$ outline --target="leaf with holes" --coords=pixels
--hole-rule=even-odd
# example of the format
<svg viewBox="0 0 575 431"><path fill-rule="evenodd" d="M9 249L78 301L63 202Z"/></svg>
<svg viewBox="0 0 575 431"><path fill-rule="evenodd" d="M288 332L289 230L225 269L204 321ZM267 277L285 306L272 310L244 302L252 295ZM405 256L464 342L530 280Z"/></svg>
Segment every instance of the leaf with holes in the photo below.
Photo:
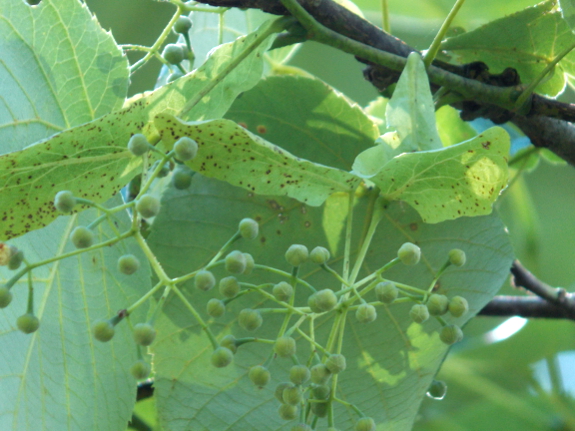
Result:
<svg viewBox="0 0 575 431"><path fill-rule="evenodd" d="M289 379L290 360L278 358L270 362L271 382L262 389L255 388L248 377L249 367L266 362L274 346L261 343L250 343L240 346L232 364L224 369L210 368L211 345L203 331L178 297L169 299L157 321L158 338L153 350L155 361L155 394L162 430L179 431L201 428L223 431L250 429L289 430L294 425L281 420L277 413L279 404L274 395L275 385ZM181 191L171 188L164 194L161 211L154 223L148 241L155 254L171 276L178 276L205 265L218 250L236 231L238 222L245 217L251 217L260 222L260 234L257 240L236 242L233 247L252 254L257 264L273 266L289 272L290 268L283 256L290 244L299 243L310 248L329 245L328 234L322 227L324 208L309 206L285 197L260 196L222 182L196 174L190 190ZM347 369L339 375L337 396L360 407L365 414L373 417L391 431L410 431L422 398L448 350L438 337L440 325L433 320L421 325L413 323L409 317L410 303L377 306L378 316L375 322L366 325L358 323L352 313L348 313L342 353L347 357ZM414 210L394 202L387 209L369 250L360 278L394 258L400 245L407 240L417 243L422 249L422 261L418 266L407 267L400 265L385 273L386 277L423 288L429 285L435 272L443 265L451 248L461 248L467 253L468 263L462 268L450 268L440 280L439 291L449 296L462 295L468 299L472 312L459 319L445 318L450 322L462 325L483 307L498 290L506 278L512 258L512 251L502 223L495 215L460 219L432 225L424 224ZM236 323L240 309L278 307L259 293L253 291L227 304L225 315L209 323L218 340L231 333L237 338L257 336L266 339L275 339L282 324L283 314L262 312L265 324L254 333L243 330ZM319 290L340 285L330 274L309 263L302 266L299 274ZM205 305L210 298L220 297L216 290L201 293L190 284L183 286L184 295L207 320ZM275 283L286 279L257 268L250 276L238 276L240 281L252 284ZM350 410L336 404L335 412L336 428L347 431L352 430L356 417ZM325 344L334 321L334 314L316 320L315 340ZM372 194L359 199L354 218L354 232L361 232ZM310 352L309 344L295 332L299 360L305 363ZM344 246L341 240L328 265L340 271ZM296 306L306 306L310 291L300 285L296 289ZM215 267L214 272L218 279L227 275ZM308 321L300 327L307 333L309 325ZM354 241L352 256L360 246ZM325 428L326 422L322 418L317 425ZM373 291L366 299L375 301Z"/></svg>
<svg viewBox="0 0 575 431"><path fill-rule="evenodd" d="M105 201L129 181L140 167L140 159L133 158L126 147L131 134L144 132L152 142L157 139L151 121L158 112L167 112L180 115L186 119L218 118L223 115L238 94L252 87L260 79L263 65L261 56L271 42L271 37L261 38L271 34L274 21L269 21L255 32L234 42L218 48L204 65L185 77L146 95L130 99L122 110L108 114L94 121L65 131L21 151L0 156L0 238L11 238L46 225L58 217L51 201L58 190L68 189L76 195L99 202ZM236 68L230 68L231 64L239 62Z"/></svg>
<svg viewBox="0 0 575 431"><path fill-rule="evenodd" d="M182 136L187 136L195 140L199 146L198 155L192 160L186 163L189 167L204 175L217 178L242 187L254 193L292 197L313 206L321 205L331 193L354 190L360 182L359 178L347 172L301 159L253 134L230 120L217 120L188 124L170 115L161 114L156 117L155 123L164 144L169 147Z"/></svg>
<svg viewBox="0 0 575 431"><path fill-rule="evenodd" d="M528 84L537 78L559 53L575 43L575 36L561 14L556 0L549 0L506 17L499 19L467 33L448 39L442 43L441 48L450 52L461 63L483 61L488 65L491 73L501 73L507 67L514 68L519 73L522 84ZM551 74L537 87L536 91L549 96L557 96L565 87L567 77L575 76L575 53L571 52L558 63Z"/></svg>

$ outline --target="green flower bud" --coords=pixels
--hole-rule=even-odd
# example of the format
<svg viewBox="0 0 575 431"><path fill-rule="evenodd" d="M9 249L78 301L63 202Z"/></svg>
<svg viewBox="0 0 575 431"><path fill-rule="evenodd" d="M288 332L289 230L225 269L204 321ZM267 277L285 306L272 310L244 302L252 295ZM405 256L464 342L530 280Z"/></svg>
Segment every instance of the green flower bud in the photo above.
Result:
<svg viewBox="0 0 575 431"><path fill-rule="evenodd" d="M152 344L155 339L156 335L156 331L152 325L148 323L139 323L134 326L133 336L135 341L138 345L144 346L148 346Z"/></svg>
<svg viewBox="0 0 575 431"><path fill-rule="evenodd" d="M244 309L239 312L238 318L238 324L244 329L249 331L253 331L257 329L262 325L263 321L261 314L258 310L248 309Z"/></svg>
<svg viewBox="0 0 575 431"><path fill-rule="evenodd" d="M368 417L363 417L357 421L354 427L354 431L376 431L376 426L375 422L372 418Z"/></svg>
<svg viewBox="0 0 575 431"><path fill-rule="evenodd" d="M274 351L278 356L283 357L290 357L296 354L296 341L292 337L286 336L282 336L276 340L274 347Z"/></svg>
<svg viewBox="0 0 575 431"><path fill-rule="evenodd" d="M293 244L287 249L285 256L287 262L291 265L295 267L299 266L307 260L309 256L309 252L306 246L298 244Z"/></svg>
<svg viewBox="0 0 575 431"><path fill-rule="evenodd" d="M213 298L208 301L206 306L207 314L212 317L217 318L222 316L225 312L225 306L224 302L218 299L214 298Z"/></svg>
<svg viewBox="0 0 575 431"><path fill-rule="evenodd" d="M83 226L77 226L72 232L70 238L75 247L79 249L87 248L91 246L93 242L94 236L93 232L89 229Z"/></svg>
<svg viewBox="0 0 575 431"><path fill-rule="evenodd" d="M237 274L241 274L245 271L246 267L246 259L243 253L237 250L234 250L227 255L225 259L225 267L227 271L233 273Z"/></svg>
<svg viewBox="0 0 575 431"><path fill-rule="evenodd" d="M221 346L226 348L230 350L234 355L237 351L238 346L237 346L235 337L234 336L230 334L223 337L220 343Z"/></svg>
<svg viewBox="0 0 575 431"><path fill-rule="evenodd" d="M239 226L239 232L243 238L251 240L256 238L258 234L259 230L259 226L257 222L250 218L245 218L240 221Z"/></svg>
<svg viewBox="0 0 575 431"><path fill-rule="evenodd" d="M151 147L146 137L142 134L135 134L131 136L131 137L128 143L128 149L133 155L137 157L141 156L150 150Z"/></svg>
<svg viewBox="0 0 575 431"><path fill-rule="evenodd" d="M466 261L466 256L465 252L459 249L451 249L448 254L450 262L452 265L460 267L464 265Z"/></svg>
<svg viewBox="0 0 575 431"><path fill-rule="evenodd" d="M98 341L105 342L110 341L113 337L115 332L114 325L108 320L100 320L93 323L92 330L94 336Z"/></svg>
<svg viewBox="0 0 575 431"><path fill-rule="evenodd" d="M283 390L282 397L284 403L291 405L296 405L300 404L303 398L301 390L298 386L290 385Z"/></svg>
<svg viewBox="0 0 575 431"><path fill-rule="evenodd" d="M0 308L6 308L11 302L13 298L13 296L9 289L5 286L0 286Z"/></svg>
<svg viewBox="0 0 575 431"><path fill-rule="evenodd" d="M311 377L311 373L308 367L304 365L293 365L290 370L290 380L293 384L298 385L302 385L308 381Z"/></svg>
<svg viewBox="0 0 575 431"><path fill-rule="evenodd" d="M224 297L229 298L234 298L238 294L240 290L240 286L236 278L232 276L227 276L229 277L222 278L219 283L219 291Z"/></svg>
<svg viewBox="0 0 575 431"><path fill-rule="evenodd" d="M134 363L130 369L130 371L133 377L137 380L141 380L146 379L149 375L151 371L151 369L150 365L146 362L141 359Z"/></svg>
<svg viewBox="0 0 575 431"><path fill-rule="evenodd" d="M317 297L316 292L308 297L308 305L313 313L322 313L322 309L317 305Z"/></svg>
<svg viewBox="0 0 575 431"><path fill-rule="evenodd" d="M57 210L63 213L70 213L76 205L77 203L76 199L72 192L67 190L65 190L57 193L54 200L54 205Z"/></svg>
<svg viewBox="0 0 575 431"><path fill-rule="evenodd" d="M427 304L426 304L430 315L435 316L440 316L445 314L448 310L449 299L445 295L435 294L431 294L428 299Z"/></svg>
<svg viewBox="0 0 575 431"><path fill-rule="evenodd" d="M198 145L196 141L188 137L182 137L176 141L173 148L176 159L182 162L185 162L191 160L196 157L198 149Z"/></svg>
<svg viewBox="0 0 575 431"><path fill-rule="evenodd" d="M186 169L185 167L178 166L174 171L172 177L172 183L174 187L179 190L186 190L191 186L193 178L193 173L190 169Z"/></svg>
<svg viewBox="0 0 575 431"><path fill-rule="evenodd" d="M469 309L468 301L464 297L456 296L451 299L448 306L448 309L451 315L455 317L460 317L466 313Z"/></svg>
<svg viewBox="0 0 575 431"><path fill-rule="evenodd" d="M362 323L370 323L377 319L377 314L376 310L374 306L366 303L364 303L359 305L356 311L355 315L357 320Z"/></svg>
<svg viewBox="0 0 575 431"><path fill-rule="evenodd" d="M169 63L175 65L181 63L184 59L184 52L180 46L176 44L167 44L162 53L162 57Z"/></svg>
<svg viewBox="0 0 575 431"><path fill-rule="evenodd" d="M331 373L336 374L341 372L346 369L346 359L344 355L340 354L331 354L328 358L325 364L327 368Z"/></svg>
<svg viewBox="0 0 575 431"><path fill-rule="evenodd" d="M328 385L324 384L313 384L312 387L311 391L313 399L320 400L326 400L330 397L331 389Z"/></svg>
<svg viewBox="0 0 575 431"><path fill-rule="evenodd" d="M463 339L463 335L462 331L459 326L452 324L443 327L440 332L440 337L441 341L448 345L451 345L460 341Z"/></svg>
<svg viewBox="0 0 575 431"><path fill-rule="evenodd" d="M381 282L377 284L375 288L375 292L377 300L383 302L387 304L393 303L398 296L399 291L398 290L394 283L387 281Z"/></svg>
<svg viewBox="0 0 575 431"><path fill-rule="evenodd" d="M206 291L210 290L215 286L216 282L214 275L209 271L205 270L201 270L196 273L196 275L194 279L195 283L195 287L201 290Z"/></svg>
<svg viewBox="0 0 575 431"><path fill-rule="evenodd" d="M323 418L327 416L329 404L328 402L313 402L315 403L310 403L310 406L312 413L321 418Z"/></svg>
<svg viewBox="0 0 575 431"><path fill-rule="evenodd" d="M218 347L213 351L211 358L211 363L214 367L221 368L228 366L233 360L233 353L228 348L222 347Z"/></svg>
<svg viewBox="0 0 575 431"><path fill-rule="evenodd" d="M272 292L277 300L286 302L290 299L293 294L293 287L288 283L283 281L273 286Z"/></svg>
<svg viewBox="0 0 575 431"><path fill-rule="evenodd" d="M314 263L320 265L325 264L330 258L330 254L329 250L324 247L317 246L311 251L310 256L310 260Z"/></svg>
<svg viewBox="0 0 575 431"><path fill-rule="evenodd" d="M254 269L255 263L254 259L252 255L248 253L243 253L244 256L246 261L246 265L245 269L243 273L245 275L250 275Z"/></svg>
<svg viewBox="0 0 575 431"><path fill-rule="evenodd" d="M330 289L326 289L318 291L314 294L315 298L315 306L319 309L324 312L330 311L335 308L338 302L338 299L334 292Z"/></svg>
<svg viewBox="0 0 575 431"><path fill-rule="evenodd" d="M185 34L189 32L189 31L192 27L192 22L190 18L186 16L180 16L176 21L173 28L175 32L181 34Z"/></svg>
<svg viewBox="0 0 575 431"><path fill-rule="evenodd" d="M38 330L40 323L39 319L34 315L30 313L26 313L26 314L19 316L16 323L19 330L26 334L32 333Z"/></svg>
<svg viewBox="0 0 575 431"><path fill-rule="evenodd" d="M160 201L155 197L151 195L146 194L141 196L136 203L136 210L140 213L142 217L146 218L150 218L155 216L159 213L160 207Z"/></svg>
<svg viewBox="0 0 575 431"><path fill-rule="evenodd" d="M297 418L298 410L297 406L295 406L287 404L281 404L278 410L278 413L281 419L288 421L294 420ZM283 403L283 398L282 401Z"/></svg>
<svg viewBox="0 0 575 431"><path fill-rule="evenodd" d="M311 381L318 385L322 385L328 382L331 377L331 373L325 364L317 364L312 367L310 371L311 371Z"/></svg>
<svg viewBox="0 0 575 431"><path fill-rule="evenodd" d="M430 316L429 311L426 305L424 304L416 304L412 306L412 307L409 314L412 320L417 323L422 323L426 321L429 317Z"/></svg>
<svg viewBox="0 0 575 431"><path fill-rule="evenodd" d="M11 256L9 260L7 265L9 270L14 270L18 269L21 265L24 259L24 254L22 250L18 250L16 249L15 253Z"/></svg>
<svg viewBox="0 0 575 431"><path fill-rule="evenodd" d="M140 262L136 256L129 254L128 255L124 255L119 258L117 264L119 272L124 273L122 274L130 275L134 273L138 270L140 266Z"/></svg>
<svg viewBox="0 0 575 431"><path fill-rule="evenodd" d="M421 256L421 252L419 247L414 244L407 242L400 247L398 251L398 256L401 261L406 265L414 265L418 263Z"/></svg>
<svg viewBox="0 0 575 431"><path fill-rule="evenodd" d="M283 399L283 391L288 387L294 386L293 385L293 384L289 382L282 382L277 385L274 392L274 396L282 403L284 402Z"/></svg>
<svg viewBox="0 0 575 431"><path fill-rule="evenodd" d="M271 376L270 371L265 367L261 365L256 365L249 370L248 376L252 383L256 386L261 388L267 385L270 380Z"/></svg>

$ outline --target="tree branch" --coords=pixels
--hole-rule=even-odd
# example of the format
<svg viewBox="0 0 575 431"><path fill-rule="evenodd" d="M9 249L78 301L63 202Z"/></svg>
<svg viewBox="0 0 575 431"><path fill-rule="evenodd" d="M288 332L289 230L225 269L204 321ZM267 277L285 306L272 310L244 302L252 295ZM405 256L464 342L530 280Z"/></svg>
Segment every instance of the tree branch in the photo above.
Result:
<svg viewBox="0 0 575 431"><path fill-rule="evenodd" d="M575 121L575 105L563 103L534 94L529 102L523 109L520 116L516 111L515 102L522 89L514 79L508 80L513 74L505 73L498 75L489 74L484 63L471 63L475 66L482 65L483 69L479 74L476 67L471 68L467 65L457 66L434 60L434 67L429 68L430 82L440 86L444 86L463 95L465 99L475 103L469 104L457 104L457 108L463 110L462 117L467 120L481 116L490 119L499 124L508 121L512 121L521 128L535 146L547 148L575 166L575 128L565 121ZM409 53L416 50L331 0L298 0L297 4L328 31L323 31L307 26L307 38L327 44L357 56L360 61L370 64L363 75L381 92L397 80ZM284 15L289 13L279 0L198 0L202 3L218 6L249 8L257 8L272 14Z"/></svg>
<svg viewBox="0 0 575 431"><path fill-rule="evenodd" d="M495 296L478 314L478 316L492 316L507 317L518 316L526 318L539 318L562 319L568 319L575 320L575 316L570 313L566 309L551 303L541 298L534 296Z"/></svg>

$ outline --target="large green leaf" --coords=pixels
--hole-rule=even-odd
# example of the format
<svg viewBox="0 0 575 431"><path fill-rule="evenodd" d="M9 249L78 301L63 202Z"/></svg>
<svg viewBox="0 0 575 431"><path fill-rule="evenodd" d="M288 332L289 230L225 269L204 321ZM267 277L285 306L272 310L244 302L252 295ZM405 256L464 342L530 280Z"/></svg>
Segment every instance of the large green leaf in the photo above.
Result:
<svg viewBox="0 0 575 431"><path fill-rule="evenodd" d="M176 297L169 299L157 322L158 340L153 347L155 362L157 403L163 428L168 431L196 429L231 430L247 429L288 430L294 424L281 421L276 413L279 404L273 395L275 384L287 380L291 360L277 359L271 363L272 383L260 390L252 386L247 377L249 367L263 362L271 352L271 346L263 344L241 346L232 365L224 369L210 368L209 360L212 348L204 332ZM192 188L186 192L168 189L148 240L160 261L173 277L202 266L235 231L240 218L252 217L260 222L261 232L257 241L237 243L236 247L252 254L257 262L290 271L283 256L289 244L300 243L312 247L329 243L322 222L326 208L313 208L290 199L260 196L196 174ZM343 352L347 358L348 368L339 377L338 397L359 406L366 414L374 417L387 430L409 430L428 386L448 350L437 338L438 323L430 321L422 325L415 324L408 318L409 304L379 307L378 319L370 325L359 324L352 315L348 316ZM465 218L434 225L423 224L415 212L397 203L388 207L370 249L361 275L378 268L396 255L397 249L403 241L413 241L422 248L423 262L414 267L398 266L388 273L390 278L424 288L431 282L434 272L443 264L450 249L456 247L466 251L469 263L461 269L449 269L440 280L439 291L450 296L463 295L470 301L470 315L453 321L462 324L493 296L505 278L512 258L510 246L503 226L496 216ZM236 326L237 313L244 307L274 307L272 303L253 292L229 304L225 316L210 323L210 327L219 339L230 333L238 337L253 335ZM310 264L303 267L302 275L317 288L338 288L340 283ZM203 315L207 299L220 296L217 292L199 292L189 282L184 293ZM264 314L265 323L255 336L274 340L281 323L281 317L276 314ZM335 411L337 429L351 430L356 419L354 412L338 406ZM325 343L334 315L316 321L316 340ZM257 271L244 279L250 283L275 282L281 280L277 276ZM364 197L357 207L355 229L356 235L361 233L368 197ZM301 337L298 342L299 360L305 360L309 352L308 344ZM329 264L340 270L343 247L341 244ZM299 286L296 305L305 305L309 291ZM354 255L358 243L354 240ZM225 275L216 271L218 277Z"/></svg>
<svg viewBox="0 0 575 431"><path fill-rule="evenodd" d="M489 214L493 203L507 183L508 174L507 163L510 142L507 132L500 128L494 127L466 142L437 150L403 154L386 163L378 174L370 178L381 190L382 195L391 201L400 199L407 202L418 211L425 222L434 223L463 216L473 216Z"/></svg>
<svg viewBox="0 0 575 431"><path fill-rule="evenodd" d="M191 123L185 123L173 116L165 114L156 116L155 125L165 146L171 147L178 138L185 136L194 139L199 145L198 155L186 164L193 169L209 177L214 177L244 188L254 193L284 196L289 196L314 206L321 205L331 193L354 190L360 182L359 178L347 172L298 158L285 150L270 143L233 122L225 119Z"/></svg>
<svg viewBox="0 0 575 431"><path fill-rule="evenodd" d="M0 77L0 139L2 143L2 153L18 150L31 143L57 132L92 120L122 106L128 88L128 69L127 61L109 33L102 29L83 3L76 0L44 0L38 6L30 7L23 1L0 0Z"/></svg>
<svg viewBox="0 0 575 431"><path fill-rule="evenodd" d="M68 130L19 152L0 156L0 238L10 238L46 225L57 216L52 204L55 193L65 188L77 195L99 202L105 201L135 175L140 165L140 160L133 157L126 147L131 134L143 132L150 137L155 136L151 122L154 116L161 112L180 114L182 118L196 120L221 117L239 93L250 88L260 79L262 71L262 54L271 42L270 37L255 49L233 70L225 69L247 53L246 48L273 24L269 21L257 31L232 43L221 46L202 67L182 78L149 94L129 100L126 108L106 115L92 122ZM199 98L196 104L187 111L186 105L194 96Z"/></svg>
<svg viewBox="0 0 575 431"><path fill-rule="evenodd" d="M150 271L145 257L136 243L130 240L114 246L64 259L34 270L35 312L41 323L39 331L27 336L16 329L16 318L25 312L27 299L27 281L25 276L13 289L14 299L10 306L0 312L0 342L2 346L0 365L0 429L21 431L84 430L112 431L124 429L134 406L136 385L128 370L136 360L136 347L127 324L123 322L116 327L116 336L108 343L97 342L91 335L91 323L98 318L108 318L130 305L150 288ZM77 216L63 216L47 228L26 234L10 243L22 249L30 262L36 262L66 253L74 249L67 236L76 224L87 224L97 216L96 210L88 210ZM95 236L99 242L116 236L115 229L126 229L131 226L126 214L120 214L116 221L116 227L112 228L105 221L96 229ZM142 263L140 270L131 276L122 275L117 269L117 257L127 253L136 254ZM147 307L140 307L131 317L134 324L145 319ZM13 274L2 267L0 274L4 281ZM122 201L117 197L109 203L117 204Z"/></svg>
<svg viewBox="0 0 575 431"><path fill-rule="evenodd" d="M236 100L225 116L243 126L248 130L285 149L292 152L299 157L339 169L350 170L354 159L362 151L370 147L378 136L378 131L372 120L356 105L351 103L341 94L319 80L293 76L280 76L263 79L259 84ZM291 147L297 147L297 151L293 151Z"/></svg>
<svg viewBox="0 0 575 431"><path fill-rule="evenodd" d="M483 61L489 66L492 73L500 73L507 67L515 68L519 73L522 83L527 84L535 80L553 59L565 49L575 43L575 36L561 15L556 0L548 0L535 6L501 19L492 22L476 30L448 39L442 43L442 49L452 52L460 63ZM537 92L551 96L556 96L564 89L567 77L575 75L575 53L571 52L559 62L551 76L537 87Z"/></svg>

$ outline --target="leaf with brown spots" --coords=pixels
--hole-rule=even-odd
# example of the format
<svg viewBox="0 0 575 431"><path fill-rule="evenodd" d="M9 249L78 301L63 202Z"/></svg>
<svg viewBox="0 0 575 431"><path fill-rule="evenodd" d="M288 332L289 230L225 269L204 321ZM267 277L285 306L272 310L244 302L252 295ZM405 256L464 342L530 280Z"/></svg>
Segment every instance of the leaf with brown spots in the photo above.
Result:
<svg viewBox="0 0 575 431"><path fill-rule="evenodd" d="M508 177L507 160L510 144L508 133L502 128L494 127L466 142L437 150L403 154L388 162L375 177L369 179L380 187L383 196L390 200L402 200L408 203L419 212L424 222L435 223L464 216L477 216L491 213L493 203L507 183Z"/></svg>
<svg viewBox="0 0 575 431"><path fill-rule="evenodd" d="M257 194L288 196L313 206L321 205L333 192L348 192L354 190L360 182L359 178L347 172L301 159L257 136L230 120L216 120L198 123L186 123L166 113L156 116L155 124L165 145L170 148L176 140L183 136L188 136L198 143L199 149L196 158L186 163L189 167L206 176L216 178L246 189Z"/></svg>

